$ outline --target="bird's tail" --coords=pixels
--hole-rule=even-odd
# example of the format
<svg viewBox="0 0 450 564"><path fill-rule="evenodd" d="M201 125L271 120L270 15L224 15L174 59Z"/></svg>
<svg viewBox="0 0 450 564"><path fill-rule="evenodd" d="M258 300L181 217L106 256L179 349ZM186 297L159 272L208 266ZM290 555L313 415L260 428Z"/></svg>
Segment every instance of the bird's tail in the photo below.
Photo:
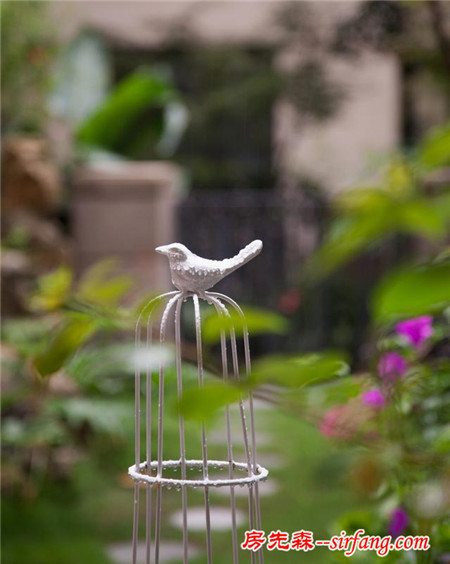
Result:
<svg viewBox="0 0 450 564"><path fill-rule="evenodd" d="M229 261L231 269L230 272L235 270L244 264L248 262L258 255L261 251L263 247L263 244L261 240L255 240L250 243L244 248L236 255L232 258L227 260L227 262Z"/></svg>

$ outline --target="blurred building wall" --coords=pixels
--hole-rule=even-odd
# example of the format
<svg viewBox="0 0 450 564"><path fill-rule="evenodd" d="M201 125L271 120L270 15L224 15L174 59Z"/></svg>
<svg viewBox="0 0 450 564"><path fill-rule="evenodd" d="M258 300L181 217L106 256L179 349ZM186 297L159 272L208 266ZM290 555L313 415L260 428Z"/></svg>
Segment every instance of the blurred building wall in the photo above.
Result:
<svg viewBox="0 0 450 564"><path fill-rule="evenodd" d="M289 105L281 103L277 109L276 124L284 168L294 177L312 179L331 194L367 181L374 176L377 163L400 144L401 121L400 94L400 75L397 62L393 56L367 53L357 59L349 61L329 56L324 63L331 76L337 76L340 83L345 85L344 99L335 115L320 123L303 123L293 115L294 111Z"/></svg>
<svg viewBox="0 0 450 564"><path fill-rule="evenodd" d="M400 131L400 78L397 60L392 55L369 53L351 60L327 56L324 62L331 76L336 76L346 87L348 93L335 116L321 123L299 118L287 103L279 103L274 113L274 152L276 161L287 179L307 177L322 186L330 193L334 193L358 182L370 169L371 162L398 146ZM124 46L154 49L162 49L174 39L174 34L189 34L193 41L205 46L221 43L249 45L276 45L280 38L275 22L277 12L283 4L282 0L255 0L250 2L194 1L86 1L53 1L51 10L61 36L66 39L74 37L82 30L88 28L98 30L111 41ZM313 9L320 33L328 33L334 25L357 9L359 2L306 2ZM289 180L282 185L289 191ZM281 55L279 65L285 64Z"/></svg>

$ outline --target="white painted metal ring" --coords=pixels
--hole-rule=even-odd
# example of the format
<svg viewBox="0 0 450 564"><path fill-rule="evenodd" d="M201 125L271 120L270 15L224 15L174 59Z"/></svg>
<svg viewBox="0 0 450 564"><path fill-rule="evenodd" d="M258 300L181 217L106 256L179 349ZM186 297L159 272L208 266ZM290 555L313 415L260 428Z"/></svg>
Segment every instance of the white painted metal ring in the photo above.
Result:
<svg viewBox="0 0 450 564"><path fill-rule="evenodd" d="M184 479L168 478L156 475L155 477L142 471L147 471L147 462L144 462L139 465L139 470L137 470L135 465L129 467L128 473L133 480L152 484L159 484L163 486L179 488L183 486L194 487L205 487L242 486L246 485L249 486L255 483L266 479L268 475L268 470L260 465L256 465L257 473L255 474L240 477L211 479L207 478L197 479ZM229 461L208 460L208 469L229 469L230 464ZM173 469L177 469L181 468L181 460L166 460L161 462L161 470ZM186 468L203 470L203 460L185 460ZM237 462L233 461L233 470L240 470L248 473L248 464L243 462ZM150 466L151 470L158 470L158 461L151 461Z"/></svg>

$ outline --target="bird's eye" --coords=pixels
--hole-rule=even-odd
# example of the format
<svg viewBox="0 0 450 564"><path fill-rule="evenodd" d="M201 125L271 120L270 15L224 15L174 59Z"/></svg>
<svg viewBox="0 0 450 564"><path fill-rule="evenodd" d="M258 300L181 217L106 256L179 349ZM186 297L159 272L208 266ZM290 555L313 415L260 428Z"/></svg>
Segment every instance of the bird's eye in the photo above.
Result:
<svg viewBox="0 0 450 564"><path fill-rule="evenodd" d="M184 254L180 249L176 247L173 247L169 249L169 252L174 256L178 258L182 258L184 255Z"/></svg>

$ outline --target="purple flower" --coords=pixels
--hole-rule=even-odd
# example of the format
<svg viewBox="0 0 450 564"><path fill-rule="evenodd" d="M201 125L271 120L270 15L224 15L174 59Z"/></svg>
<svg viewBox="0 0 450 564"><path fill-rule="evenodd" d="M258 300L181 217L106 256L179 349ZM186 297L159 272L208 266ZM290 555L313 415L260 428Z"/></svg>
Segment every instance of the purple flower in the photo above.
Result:
<svg viewBox="0 0 450 564"><path fill-rule="evenodd" d="M433 332L432 323L434 319L430 316L421 316L398 323L396 327L396 332L407 340L413 346L417 348L427 339L432 336Z"/></svg>
<svg viewBox="0 0 450 564"><path fill-rule="evenodd" d="M396 537L403 533L409 524L409 517L406 511L403 508L399 507L392 512L388 526L388 532L392 537Z"/></svg>
<svg viewBox="0 0 450 564"><path fill-rule="evenodd" d="M407 368L407 363L404 357L399 354L395 352L389 352L380 357L378 368L379 373L381 377L387 380L395 380L403 375Z"/></svg>
<svg viewBox="0 0 450 564"><path fill-rule="evenodd" d="M374 388L363 394L362 399L363 403L367 405L378 409L382 409L385 405L385 399L380 389Z"/></svg>

